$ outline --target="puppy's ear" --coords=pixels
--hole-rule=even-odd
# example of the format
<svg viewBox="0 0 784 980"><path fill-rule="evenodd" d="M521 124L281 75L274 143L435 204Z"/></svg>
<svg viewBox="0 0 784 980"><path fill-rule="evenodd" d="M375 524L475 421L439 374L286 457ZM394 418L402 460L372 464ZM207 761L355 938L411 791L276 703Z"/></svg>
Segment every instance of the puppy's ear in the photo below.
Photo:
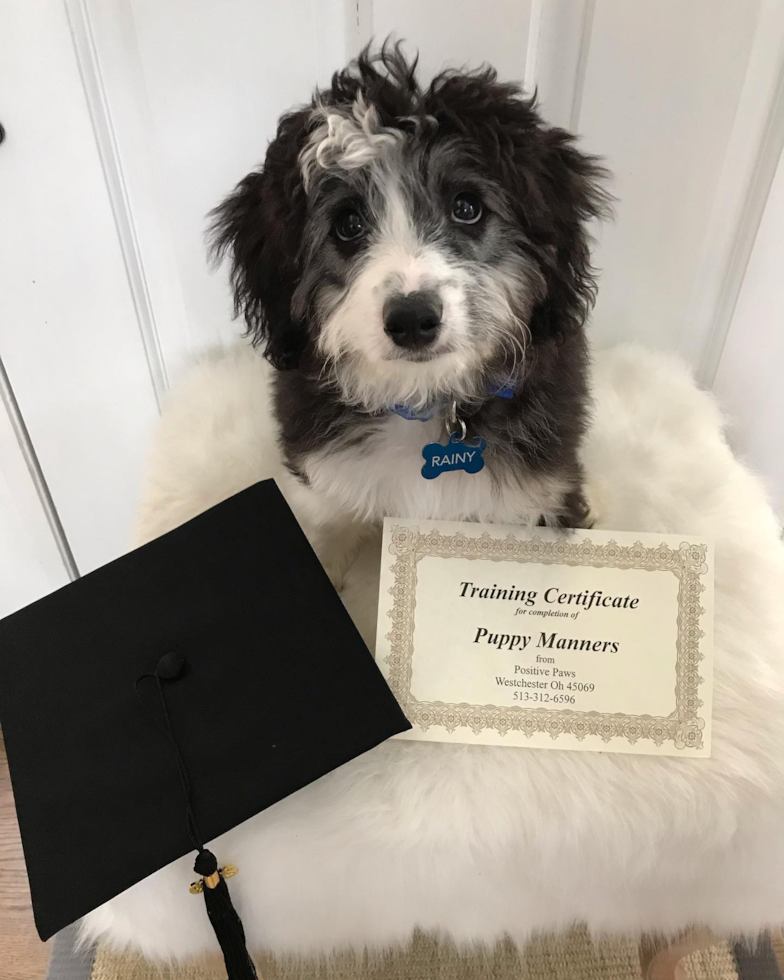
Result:
<svg viewBox="0 0 784 980"><path fill-rule="evenodd" d="M595 300L596 290L595 271L590 262L591 237L588 225L592 219L610 217L612 197L603 187L609 175L597 158L579 151L571 134L562 129L552 128L539 130L541 156L535 179L536 192L528 198L529 218L535 212L534 231L538 238L538 259L546 282L546 296L534 311L530 327L534 336L554 336L560 341L582 326Z"/></svg>
<svg viewBox="0 0 784 980"><path fill-rule="evenodd" d="M301 247L306 216L306 197L298 165L299 150L306 136L307 111L299 111L282 117L275 140L269 146L263 168L246 176L227 199L210 213L211 256L218 262L227 254L231 257L230 281L234 292L234 315L243 315L254 345L261 345L266 356L276 368L288 369L296 366L307 339L307 324L296 321L292 312L292 299L301 272Z"/></svg>
<svg viewBox="0 0 784 980"><path fill-rule="evenodd" d="M595 298L596 284L590 261L588 221L608 215L611 198L602 187L607 174L598 159L578 151L573 136L563 129L546 127L536 107L536 96L525 98L516 84L498 83L495 70L486 67L473 72L447 71L434 78L426 97L429 111L438 119L441 129L470 138L490 158L492 166L509 192L510 205L521 230L520 250L535 260L544 278L545 295L531 314L529 326L534 339L565 338L581 327Z"/></svg>

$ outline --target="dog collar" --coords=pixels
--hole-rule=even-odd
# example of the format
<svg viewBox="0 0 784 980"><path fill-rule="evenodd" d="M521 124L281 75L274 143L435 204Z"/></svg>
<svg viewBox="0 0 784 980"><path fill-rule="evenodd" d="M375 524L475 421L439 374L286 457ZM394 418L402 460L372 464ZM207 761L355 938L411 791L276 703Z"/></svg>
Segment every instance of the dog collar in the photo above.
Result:
<svg viewBox="0 0 784 980"><path fill-rule="evenodd" d="M438 414L442 414L449 402L439 402L423 409L415 410L406 405L398 404L391 406L389 411L408 421L429 421ZM516 392L518 385L513 380L508 380L501 383L490 385L487 390L487 396L511 399Z"/></svg>

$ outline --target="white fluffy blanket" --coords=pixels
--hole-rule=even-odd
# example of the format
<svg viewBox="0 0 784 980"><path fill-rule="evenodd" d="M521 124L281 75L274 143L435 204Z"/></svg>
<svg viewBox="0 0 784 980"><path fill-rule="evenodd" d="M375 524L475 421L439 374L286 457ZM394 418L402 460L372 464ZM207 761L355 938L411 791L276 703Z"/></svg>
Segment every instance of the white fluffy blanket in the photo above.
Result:
<svg viewBox="0 0 784 980"><path fill-rule="evenodd" d="M712 759L701 760L390 741L228 833L214 850L243 871L230 884L252 947L303 953L404 942L415 927L445 932L457 941L493 941L505 933L522 943L535 931L560 930L581 919L595 932L673 931L698 922L720 932L755 933L766 925L784 922L784 550L762 486L732 455L724 441L718 409L679 362L643 350L623 348L596 356L594 371L595 417L584 452L592 502L601 528L713 535L716 547L715 697ZM171 398L156 438L140 519L139 540L152 538L263 477L283 478L268 406L267 368L255 352L239 348L203 361ZM182 957L201 953L214 942L202 903L189 894L191 855L150 877L86 918L85 935L135 946L150 957ZM370 644L374 634L378 554L370 547L353 566L344 598Z"/></svg>

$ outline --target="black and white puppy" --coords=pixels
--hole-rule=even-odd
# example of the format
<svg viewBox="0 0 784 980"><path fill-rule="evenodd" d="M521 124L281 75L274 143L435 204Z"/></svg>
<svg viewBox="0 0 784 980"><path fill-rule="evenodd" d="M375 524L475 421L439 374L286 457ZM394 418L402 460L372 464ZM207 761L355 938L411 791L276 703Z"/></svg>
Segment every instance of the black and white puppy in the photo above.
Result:
<svg viewBox="0 0 784 980"><path fill-rule="evenodd" d="M317 548L337 578L361 526L390 515L531 525L584 526L588 513L578 452L587 412L587 355L582 326L595 294L586 223L604 212L607 198L599 185L604 173L597 160L578 151L570 133L544 125L533 104L515 85L498 83L494 70L444 72L423 90L398 47L371 57L366 51L307 106L283 116L262 168L248 175L212 215L215 255L231 254L236 313L243 313L250 333L277 369L275 401L284 458L298 485L299 513L320 533ZM422 477L423 446L464 433L466 442L486 441L482 471L445 470L435 480Z"/></svg>

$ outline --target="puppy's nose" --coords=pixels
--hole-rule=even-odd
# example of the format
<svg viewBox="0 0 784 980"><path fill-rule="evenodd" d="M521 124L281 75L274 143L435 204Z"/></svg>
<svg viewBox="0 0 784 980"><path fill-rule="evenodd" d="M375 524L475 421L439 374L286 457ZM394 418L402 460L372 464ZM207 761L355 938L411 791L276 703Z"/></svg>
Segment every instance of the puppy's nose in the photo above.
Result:
<svg viewBox="0 0 784 980"><path fill-rule="evenodd" d="M425 347L435 340L440 326L443 307L437 295L431 292L418 291L405 295L396 295L387 300L383 312L384 325L385 331L397 346L412 349Z"/></svg>

